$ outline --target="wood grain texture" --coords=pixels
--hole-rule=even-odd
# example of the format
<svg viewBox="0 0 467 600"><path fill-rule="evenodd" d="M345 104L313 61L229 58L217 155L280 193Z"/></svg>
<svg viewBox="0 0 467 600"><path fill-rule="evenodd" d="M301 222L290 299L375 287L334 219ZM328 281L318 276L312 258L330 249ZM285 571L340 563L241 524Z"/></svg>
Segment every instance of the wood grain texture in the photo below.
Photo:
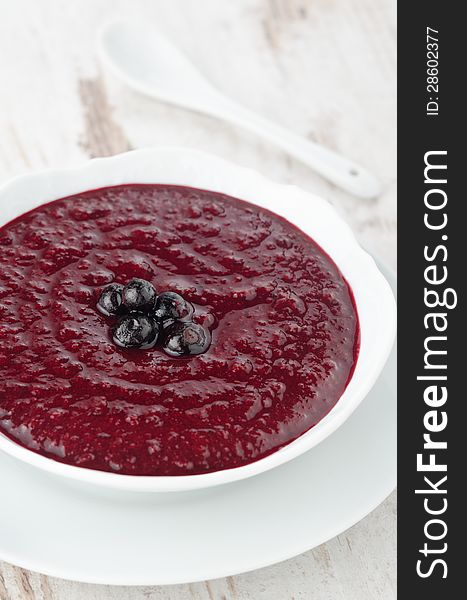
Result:
<svg viewBox="0 0 467 600"><path fill-rule="evenodd" d="M395 189L395 0L190 0L14 0L0 0L0 181L36 169L74 165L90 157L108 155L134 148L164 144L195 146L252 167L277 180L294 183L328 198L351 224L361 241L394 266L396 226ZM393 600L395 596L395 494L373 513L345 533L322 546L284 563L235 577L181 586L124 588L89 585L57 580L0 562L0 600L166 600ZM117 16L152 22L181 47L215 85L235 99L296 132L336 149L374 171L384 183L383 196L371 202L355 199L332 186L286 154L251 135L213 119L154 102L128 90L98 68L94 48L97 27Z"/></svg>
<svg viewBox="0 0 467 600"><path fill-rule="evenodd" d="M79 79L79 94L83 110L84 124L84 132L79 144L91 158L102 156L109 156L127 151L132 149L121 128L113 117L113 109L109 104L103 79L101 75L95 78Z"/></svg>

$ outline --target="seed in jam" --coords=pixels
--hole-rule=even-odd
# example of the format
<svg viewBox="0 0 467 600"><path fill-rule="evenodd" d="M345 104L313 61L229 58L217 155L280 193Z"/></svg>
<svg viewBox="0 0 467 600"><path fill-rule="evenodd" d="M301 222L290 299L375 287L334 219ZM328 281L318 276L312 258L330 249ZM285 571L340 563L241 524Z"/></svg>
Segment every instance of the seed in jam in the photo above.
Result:
<svg viewBox="0 0 467 600"><path fill-rule="evenodd" d="M115 344L123 348L135 348L146 349L151 348L156 344L159 331L159 327L154 319L146 315L139 313L132 313L121 318L112 331L113 340Z"/></svg>
<svg viewBox="0 0 467 600"><path fill-rule="evenodd" d="M159 294L156 301L154 313L153 313L156 319L161 322L172 320L187 320L192 317L194 310L192 305L188 302L179 294L174 292L167 291Z"/></svg>
<svg viewBox="0 0 467 600"><path fill-rule="evenodd" d="M211 342L211 336L209 331L200 325L195 323L189 322L177 321L170 326L166 331L163 343L163 349L168 355L173 357L195 355L205 352L208 348Z"/></svg>
<svg viewBox="0 0 467 600"><path fill-rule="evenodd" d="M153 309L157 295L154 286L149 282L143 279L134 278L123 288L123 303L128 310L133 311L139 311L146 312Z"/></svg>
<svg viewBox="0 0 467 600"><path fill-rule="evenodd" d="M123 307L122 302L123 286L119 284L114 283L105 287L101 293L97 305L98 310L105 316L114 316L121 314Z"/></svg>

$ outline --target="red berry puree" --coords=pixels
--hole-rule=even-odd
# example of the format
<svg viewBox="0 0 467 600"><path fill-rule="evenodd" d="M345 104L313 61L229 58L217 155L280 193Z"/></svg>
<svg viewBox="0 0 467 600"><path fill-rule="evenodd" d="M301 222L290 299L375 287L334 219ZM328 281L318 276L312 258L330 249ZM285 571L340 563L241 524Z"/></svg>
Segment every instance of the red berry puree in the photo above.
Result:
<svg viewBox="0 0 467 600"><path fill-rule="evenodd" d="M255 461L285 446L319 422L337 402L351 377L358 352L359 328L352 293L335 264L308 236L284 219L258 206L220 194L195 189L164 185L126 185L90 191L43 205L0 228L0 432L32 451L71 465L129 475L190 475L237 467ZM111 340L112 321L95 306L104 287L111 283L126 285L134 277L151 282L158 292L176 292L194 306L193 321L210 331L212 339L208 350L195 356L171 357L157 347L149 349L121 348Z"/></svg>

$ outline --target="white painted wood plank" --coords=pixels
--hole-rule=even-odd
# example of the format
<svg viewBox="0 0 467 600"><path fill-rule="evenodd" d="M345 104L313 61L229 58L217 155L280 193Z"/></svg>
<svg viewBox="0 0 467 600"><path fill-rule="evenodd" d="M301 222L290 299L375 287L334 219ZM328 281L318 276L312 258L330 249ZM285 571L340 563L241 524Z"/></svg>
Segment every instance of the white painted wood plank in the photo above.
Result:
<svg viewBox="0 0 467 600"><path fill-rule="evenodd" d="M17 0L3 3L0 25L0 180L38 168L74 165L90 156L114 153L133 147L167 144L196 146L257 169L278 180L297 184L327 197L349 221L361 239L394 266L396 225L395 192L395 2L391 0L212 0L67 0ZM93 42L98 26L116 16L149 19L180 46L218 87L247 106L301 134L336 149L372 169L384 181L385 191L379 200L365 203L337 190L284 153L250 135L209 118L153 102L122 88L115 80L100 71L95 58ZM120 588L67 582L24 571L4 563L0 565L0 600L143 599L180 599L217 600L226 599L389 600L395 598L395 498L394 494L367 518L341 536L312 551L275 566L239 576L204 583L163 588Z"/></svg>

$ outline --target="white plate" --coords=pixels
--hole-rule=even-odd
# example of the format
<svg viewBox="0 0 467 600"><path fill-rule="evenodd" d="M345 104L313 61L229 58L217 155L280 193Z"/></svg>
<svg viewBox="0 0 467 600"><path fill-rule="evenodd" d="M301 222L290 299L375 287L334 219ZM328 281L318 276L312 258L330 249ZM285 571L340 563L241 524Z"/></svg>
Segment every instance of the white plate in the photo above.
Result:
<svg viewBox="0 0 467 600"><path fill-rule="evenodd" d="M58 577L100 584L147 585L183 583L226 576L266 566L294 556L325 542L354 524L368 514L394 489L396 482L396 358L394 348L389 361L375 386L347 422L318 446L298 458L271 471L246 480L200 491L153 495L98 492L63 481L53 475L46 474L5 454L0 454L1 489L0 494L0 558L25 568ZM395 278L387 269L379 266L395 289Z"/></svg>

